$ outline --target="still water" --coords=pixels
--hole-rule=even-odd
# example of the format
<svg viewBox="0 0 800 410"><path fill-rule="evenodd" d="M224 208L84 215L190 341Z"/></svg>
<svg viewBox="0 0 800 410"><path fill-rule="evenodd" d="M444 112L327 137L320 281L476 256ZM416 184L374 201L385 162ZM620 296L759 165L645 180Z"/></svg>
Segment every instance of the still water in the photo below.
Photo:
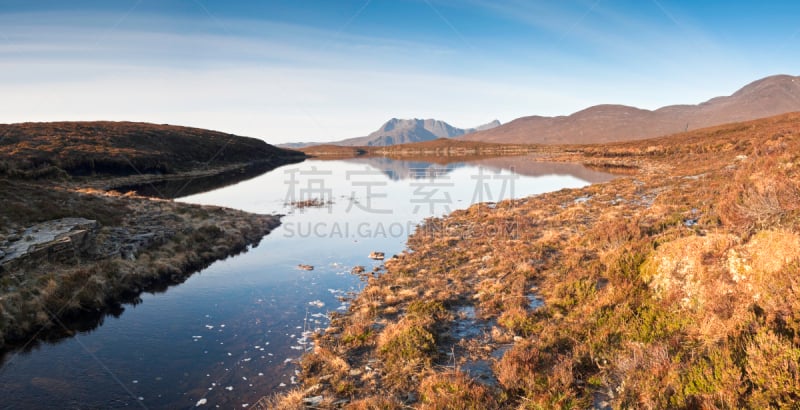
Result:
<svg viewBox="0 0 800 410"><path fill-rule="evenodd" d="M358 264L369 270L381 263L367 258L371 251L385 252L387 257L402 251L407 237L422 219L467 207L474 202L490 202L580 186L611 179L610 175L594 172L579 165L537 163L523 156L444 165L423 162L370 159L343 161L311 161L285 166L237 184L176 199L184 202L231 207L251 212L284 214L283 224L246 253L216 263L163 292L142 294L140 303L125 306L123 313L105 318L99 326L58 342L41 344L30 352L11 352L4 357L0 371L0 408L195 408L246 408L265 395L288 389L296 381L294 360L311 347L310 332L326 328L328 312L347 310L346 296L359 291L364 283L349 271ZM312 198L321 199L324 206L298 208L287 203ZM312 271L298 269L299 264L313 265Z"/></svg>

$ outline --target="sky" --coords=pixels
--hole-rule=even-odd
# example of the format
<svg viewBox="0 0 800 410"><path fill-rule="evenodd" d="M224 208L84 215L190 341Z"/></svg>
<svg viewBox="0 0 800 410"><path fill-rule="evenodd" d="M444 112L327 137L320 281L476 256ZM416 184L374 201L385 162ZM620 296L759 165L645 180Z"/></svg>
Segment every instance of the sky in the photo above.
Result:
<svg viewBox="0 0 800 410"><path fill-rule="evenodd" d="M618 103L650 109L677 103L698 103L719 95L728 95L752 81L774 74L798 75L800 64L800 5L799 1L593 0L104 0L0 0L0 123L79 120L125 120L193 126L261 138L273 144L294 141L329 141L369 134L390 118L435 118L465 129L497 119L504 123L527 115L567 115L597 103Z"/></svg>

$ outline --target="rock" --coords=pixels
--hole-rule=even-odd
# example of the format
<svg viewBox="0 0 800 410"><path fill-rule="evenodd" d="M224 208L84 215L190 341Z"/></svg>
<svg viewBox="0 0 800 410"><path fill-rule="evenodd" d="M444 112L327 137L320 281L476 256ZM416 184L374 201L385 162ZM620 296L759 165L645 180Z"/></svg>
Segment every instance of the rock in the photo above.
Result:
<svg viewBox="0 0 800 410"><path fill-rule="evenodd" d="M360 274L364 272L365 272L365 267L360 265L352 268L351 273L354 274Z"/></svg>
<svg viewBox="0 0 800 410"><path fill-rule="evenodd" d="M306 389L303 394L306 395L310 395L315 394L322 390L323 389L323 385L319 383L317 383Z"/></svg>
<svg viewBox="0 0 800 410"><path fill-rule="evenodd" d="M205 398L201 398L203 399L198 400L195 406L195 407L199 407L204 405L207 404L207 399Z"/></svg>
<svg viewBox="0 0 800 410"><path fill-rule="evenodd" d="M25 229L21 235L15 234L8 239L16 239L13 243L4 249L3 265L5 270L19 269L23 266L47 261L63 263L74 262L78 256L84 254L90 245L93 237L99 228L99 224L95 221L82 218L64 218L40 223Z"/></svg>
<svg viewBox="0 0 800 410"><path fill-rule="evenodd" d="M305 264L300 264L296 267L300 270L310 271L314 270L314 266Z"/></svg>
<svg viewBox="0 0 800 410"><path fill-rule="evenodd" d="M4 258L5 254L6 253L2 250L0 250L0 259Z"/></svg>
<svg viewBox="0 0 800 410"><path fill-rule="evenodd" d="M303 402L305 405L312 406L317 406L321 404L323 400L324 399L322 395L318 395L320 396L316 396L305 398L304 397Z"/></svg>
<svg viewBox="0 0 800 410"><path fill-rule="evenodd" d="M384 252L380 252L374 251L370 253L369 258L375 260L382 260L386 257L385 256Z"/></svg>
<svg viewBox="0 0 800 410"><path fill-rule="evenodd" d="M349 375L353 377L357 377L361 375L363 373L361 370L357 369L352 369L351 371L350 369Z"/></svg>

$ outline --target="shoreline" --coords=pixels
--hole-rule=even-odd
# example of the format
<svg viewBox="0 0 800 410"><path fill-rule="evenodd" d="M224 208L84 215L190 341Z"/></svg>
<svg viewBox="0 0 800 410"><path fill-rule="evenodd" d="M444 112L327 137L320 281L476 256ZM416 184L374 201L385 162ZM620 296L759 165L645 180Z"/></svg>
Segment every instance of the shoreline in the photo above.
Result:
<svg viewBox="0 0 800 410"><path fill-rule="evenodd" d="M58 188L55 181L38 182L2 178L3 200L8 206L1 215L6 221L0 234L0 339L0 352L20 348L29 349L41 340L55 340L73 335L75 328L86 327L85 319L95 322L119 309L122 302L134 301L143 292L181 282L214 262L247 251L280 224L280 215L260 215L227 208L179 203L174 201L98 190L92 186L117 187L131 182L148 183L158 180L183 180L233 173L234 183L240 173L248 177L246 170L266 171L277 166L270 160L230 165L202 171L166 175L106 178L88 184L79 180Z"/></svg>
<svg viewBox="0 0 800 410"><path fill-rule="evenodd" d="M800 113L723 126L645 141L582 147L555 155L551 160L571 159L633 170L629 175L580 189L564 190L489 206L482 204L445 216L447 231L420 228L408 241L408 250L385 262L385 270L373 276L345 314L334 314L329 328L316 336L314 351L300 360L302 386L285 394L263 398L255 408L526 408L608 408L627 407L678 408L711 406L764 408L789 403L800 393L792 384L800 376L794 369L779 364L800 357L798 300L790 290L796 289L800 257L799 158ZM469 235L492 230L506 235Z"/></svg>

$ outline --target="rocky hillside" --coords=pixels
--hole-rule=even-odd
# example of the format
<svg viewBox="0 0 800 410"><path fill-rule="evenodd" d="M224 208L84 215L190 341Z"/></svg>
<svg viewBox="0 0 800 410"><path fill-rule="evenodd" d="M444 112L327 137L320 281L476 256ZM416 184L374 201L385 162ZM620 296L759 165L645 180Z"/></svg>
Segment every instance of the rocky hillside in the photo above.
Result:
<svg viewBox="0 0 800 410"><path fill-rule="evenodd" d="M523 117L493 129L468 135L460 138L476 141L506 143L565 144L600 143L644 139L733 122L751 120L800 110L800 77L778 75L755 81L729 96L715 98L697 105L677 105L664 107L653 111L620 105L602 105L591 107L568 116L549 117L535 116Z"/></svg>
<svg viewBox="0 0 800 410"><path fill-rule="evenodd" d="M241 163L268 162L278 164L300 160L304 157L302 153L274 147L258 139L194 128L166 125L126 122L54 122L50 123L28 123L0 125L0 175L32 177L48 177L66 174L73 175L113 175L118 176L145 173L165 174Z"/></svg>
<svg viewBox="0 0 800 410"><path fill-rule="evenodd" d="M336 142L324 143L328 145L349 146L386 146L417 142L430 141L442 138L452 138L477 132L492 129L502 124L497 120L472 128L463 129L455 127L443 121L432 119L401 119L393 118L381 126L381 128L365 137L352 138ZM294 143L281 145L283 147L295 149L318 145L322 143Z"/></svg>

